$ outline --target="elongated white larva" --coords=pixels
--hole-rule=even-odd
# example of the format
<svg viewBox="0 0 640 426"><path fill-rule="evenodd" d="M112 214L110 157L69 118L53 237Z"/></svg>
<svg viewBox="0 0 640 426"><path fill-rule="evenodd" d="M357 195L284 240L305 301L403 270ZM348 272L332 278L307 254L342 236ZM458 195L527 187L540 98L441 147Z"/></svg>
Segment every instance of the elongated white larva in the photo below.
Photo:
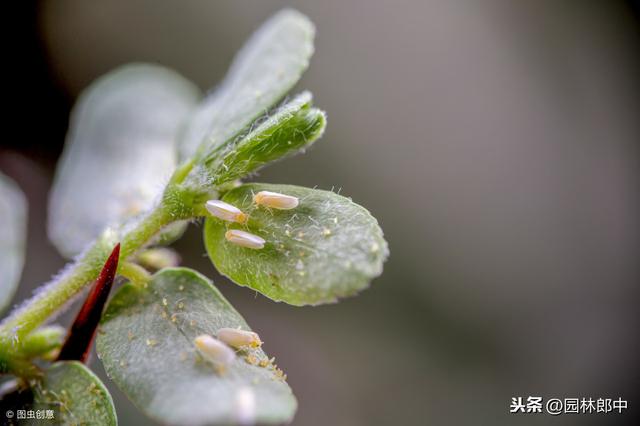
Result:
<svg viewBox="0 0 640 426"><path fill-rule="evenodd" d="M217 331L217 338L231 347L238 348L250 347L255 348L259 347L263 344L256 332L230 328L222 328Z"/></svg>
<svg viewBox="0 0 640 426"><path fill-rule="evenodd" d="M209 213L218 218L230 222L245 223L247 219L247 215L240 210L236 207L223 201L219 200L210 200L206 202L205 206Z"/></svg>
<svg viewBox="0 0 640 426"><path fill-rule="evenodd" d="M226 232L225 235L226 240L234 244L244 247L254 249L262 249L266 241L260 237L250 233L243 231L235 229L231 229Z"/></svg>
<svg viewBox="0 0 640 426"><path fill-rule="evenodd" d="M242 387L235 392L234 399L234 408L235 419L238 424L245 426L254 425L256 420L256 404L254 391L249 387Z"/></svg>
<svg viewBox="0 0 640 426"><path fill-rule="evenodd" d="M236 356L234 350L224 343L217 339L209 335L200 335L195 338L194 341L196 347L202 356L218 366L224 367L233 362Z"/></svg>
<svg viewBox="0 0 640 426"><path fill-rule="evenodd" d="M277 209L284 210L288 210L297 207L299 203L299 199L296 197L283 194L275 192L267 191L261 191L254 195L253 199L256 204L267 207Z"/></svg>

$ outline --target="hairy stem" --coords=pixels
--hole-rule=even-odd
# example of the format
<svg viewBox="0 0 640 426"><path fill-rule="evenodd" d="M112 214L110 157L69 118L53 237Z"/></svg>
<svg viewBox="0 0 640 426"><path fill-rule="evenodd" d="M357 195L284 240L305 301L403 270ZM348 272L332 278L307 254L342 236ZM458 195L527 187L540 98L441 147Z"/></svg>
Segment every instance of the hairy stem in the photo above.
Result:
<svg viewBox="0 0 640 426"><path fill-rule="evenodd" d="M59 310L88 284L96 278L106 258L117 241L111 241L113 237L103 236L90 248L67 270L48 284L42 287L37 294L10 315L0 326L0 363L2 363L3 353L11 352L18 349L23 338ZM157 208L152 211L123 236L121 243L122 247L120 257L124 261L140 248L165 226L177 219L168 210L163 203Z"/></svg>

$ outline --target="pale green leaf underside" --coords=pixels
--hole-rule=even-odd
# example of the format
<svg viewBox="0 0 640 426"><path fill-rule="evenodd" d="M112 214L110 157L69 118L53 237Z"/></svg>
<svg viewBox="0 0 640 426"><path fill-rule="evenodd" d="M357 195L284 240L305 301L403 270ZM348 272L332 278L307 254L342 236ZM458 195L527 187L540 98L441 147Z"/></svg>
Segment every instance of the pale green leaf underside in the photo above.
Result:
<svg viewBox="0 0 640 426"><path fill-rule="evenodd" d="M288 385L270 369L248 364L239 353L237 359L222 374L198 355L193 342L195 337L201 334L215 335L218 329L225 327L249 329L245 321L206 278L194 271L184 268L169 268L156 273L146 289L137 288L129 284L123 286L112 299L104 316L97 339L97 350L108 374L138 407L150 416L164 423L179 425L223 424L236 422L240 417L236 396L240 389L251 388L255 395L255 418L257 423L282 423L291 420L296 408L296 402ZM251 354L260 359L267 358L263 351L251 349Z"/></svg>
<svg viewBox="0 0 640 426"><path fill-rule="evenodd" d="M230 181L244 177L257 170L269 163L289 156L304 150L322 135L326 121L324 113L315 108L311 108L312 95L308 92L304 92L276 110L271 116L246 135L242 137L237 141L223 145L217 150L213 150L204 161L205 168L210 175L211 184L218 186Z"/></svg>
<svg viewBox="0 0 640 426"><path fill-rule="evenodd" d="M55 410L55 420L36 420L33 424L87 425L106 426L117 425L117 419L111 396L101 381L87 367L76 361L55 363L47 369L43 378L34 388L34 410Z"/></svg>
<svg viewBox="0 0 640 426"><path fill-rule="evenodd" d="M236 283L256 290L274 300L296 305L319 304L333 302L342 297L352 295L367 287L371 279L379 275L382 270L382 265L388 254L387 246L377 222L367 210L346 198L331 192L288 185L260 184L247 184L231 190L221 198L250 215L246 225L231 224L212 217L206 220L204 235L206 248L217 269ZM278 192L300 198L299 206L292 210L279 210L257 207L252 200L252 195L263 190ZM257 250L241 247L227 242L224 235L228 228L242 229L266 239L265 248Z"/></svg>
<svg viewBox="0 0 640 426"><path fill-rule="evenodd" d="M198 90L189 82L176 73L163 67L147 64L135 64L121 67L96 80L81 96L73 112L64 152L58 168L50 199L48 229L50 239L65 256L72 256L78 253L97 237L107 226L120 224L129 218L149 209L162 190L177 163L177 139L183 122L196 105L199 97Z"/></svg>
<svg viewBox="0 0 640 426"><path fill-rule="evenodd" d="M295 10L287 9L276 13L253 34L236 56L223 82L202 103L190 121L181 144L181 158L186 159L190 157L200 148L202 152L223 143L240 132L279 101L296 83L307 67L313 51L314 26L308 18Z"/></svg>
<svg viewBox="0 0 640 426"><path fill-rule="evenodd" d="M7 177L0 173L0 311L4 309L10 302L20 279L24 261L27 228L26 224L27 218L27 201L19 187Z"/></svg>

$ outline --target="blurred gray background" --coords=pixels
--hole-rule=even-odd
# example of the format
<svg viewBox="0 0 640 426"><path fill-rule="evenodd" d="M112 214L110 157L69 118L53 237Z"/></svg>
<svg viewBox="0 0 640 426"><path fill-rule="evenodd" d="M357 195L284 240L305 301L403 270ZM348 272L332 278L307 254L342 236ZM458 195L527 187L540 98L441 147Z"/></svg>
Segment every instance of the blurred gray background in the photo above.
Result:
<svg viewBox="0 0 640 426"><path fill-rule="evenodd" d="M300 403L294 425L358 425L631 424L636 417L640 379L638 315L640 272L640 98L640 36L637 3L618 1L448 1L444 0L352 1L97 1L59 0L29 3L18 18L28 23L18 31L15 61L8 67L16 82L10 90L16 101L7 122L11 137L0 143L0 167L26 190L30 204L29 256L17 300L21 300L65 264L45 236L46 196L64 138L68 109L81 90L98 76L123 63L146 60L172 67L205 89L217 84L234 54L255 27L278 9L291 5L309 16L317 26L316 53L298 89L313 90L316 105L328 111L328 129L323 139L304 156L282 162L260 173L259 180L338 189L371 210L380 221L392 251L383 276L361 295L331 306L298 308L276 303L218 277L206 257L197 225L177 244L186 264L208 275L264 339L266 352L277 356ZM627 414L561 416L508 414L512 396L623 398L630 400ZM121 425L148 423L108 380L116 402ZM94 358L93 367L102 374L100 363Z"/></svg>

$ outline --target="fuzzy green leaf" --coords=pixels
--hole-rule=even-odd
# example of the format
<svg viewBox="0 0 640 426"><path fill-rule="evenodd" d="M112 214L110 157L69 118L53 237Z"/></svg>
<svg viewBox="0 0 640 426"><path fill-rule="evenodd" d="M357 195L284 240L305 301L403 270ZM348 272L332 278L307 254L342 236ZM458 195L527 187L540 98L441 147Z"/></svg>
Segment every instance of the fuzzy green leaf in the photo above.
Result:
<svg viewBox="0 0 640 426"><path fill-rule="evenodd" d="M313 52L314 26L307 17L294 10L286 9L275 14L253 34L236 56L223 82L203 102L191 119L181 144L181 157L185 159L190 158L198 149L202 155L206 156L206 152L234 137L274 105L294 86L308 66L309 60Z"/></svg>
<svg viewBox="0 0 640 426"><path fill-rule="evenodd" d="M72 256L77 254L98 236L107 226L118 225L151 207L163 188L162 183L169 178L177 163L177 144L178 134L186 117L196 106L199 95L195 87L175 72L156 65L137 64L121 67L96 80L82 95L74 109L62 159L58 167L50 199L48 229L50 238L63 255Z"/></svg>
<svg viewBox="0 0 640 426"><path fill-rule="evenodd" d="M27 226L27 201L19 187L9 178L0 173L0 311L4 309L10 302L20 279L24 261Z"/></svg>
<svg viewBox="0 0 640 426"><path fill-rule="evenodd" d="M204 235L206 248L217 269L236 283L256 290L274 300L296 305L318 304L335 302L338 298L352 295L367 287L371 279L379 275L382 270L382 265L388 254L387 246L377 222L367 210L346 198L331 192L288 185L260 184L246 184L227 192L221 199L237 207L250 216L245 225L231 224L212 217L206 220ZM299 206L291 210L279 210L257 207L253 202L252 195L264 190L299 197ZM257 250L238 246L225 241L225 232L229 229L242 229L263 238L266 242L265 248Z"/></svg>
<svg viewBox="0 0 640 426"><path fill-rule="evenodd" d="M271 369L249 364L242 356L253 355L257 360L268 358L261 349L251 349L246 352L239 352L235 360L221 373L199 355L194 347L194 337L203 334L215 335L221 327L249 329L245 321L206 278L194 271L184 268L169 268L156 273L145 289L128 284L123 286L112 299L104 316L97 339L97 350L108 374L120 388L146 414L164 423L179 425L187 424L194 425L237 423L250 413L238 405L238 393L249 389L255 396L255 422L260 423L281 423L289 421L295 412L296 402L288 385Z"/></svg>
<svg viewBox="0 0 640 426"><path fill-rule="evenodd" d="M117 419L111 396L101 381L83 364L76 361L55 363L46 370L43 378L34 388L34 410L54 410L55 420L36 420L33 424L40 424L79 425L84 424L88 425L105 426L117 425Z"/></svg>
<svg viewBox="0 0 640 426"><path fill-rule="evenodd" d="M204 164L211 178L211 184L218 186L236 179L244 177L273 161L287 157L307 148L321 136L324 130L326 121L324 113L311 107L312 95L308 92L304 92L280 108L266 120L236 142L222 146L220 150L215 150L205 159Z"/></svg>

